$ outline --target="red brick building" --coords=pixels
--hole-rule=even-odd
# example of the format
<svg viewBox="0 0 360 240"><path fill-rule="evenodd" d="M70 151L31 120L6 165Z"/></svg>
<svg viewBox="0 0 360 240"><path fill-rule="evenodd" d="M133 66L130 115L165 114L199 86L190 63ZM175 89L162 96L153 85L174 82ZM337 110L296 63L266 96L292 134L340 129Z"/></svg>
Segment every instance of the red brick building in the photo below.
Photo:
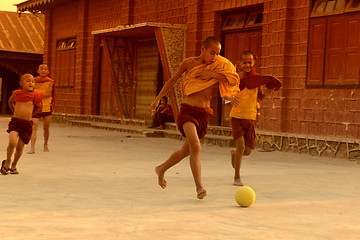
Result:
<svg viewBox="0 0 360 240"><path fill-rule="evenodd" d="M284 133L360 139L360 78L360 0L354 0L193 0L152 0L100 0L30 0L18 5L18 11L45 12L45 44L44 61L50 66L51 75L57 82L57 111L66 113L122 116L132 118L146 119L148 107L166 79L172 75L184 56L199 55L202 40L211 34L222 40L223 55L236 64L239 59L239 52L248 49L254 51L259 57L257 68L260 73L275 75L283 81L283 88L265 99L261 104L261 114L258 124L259 129L280 133ZM215 97L212 104L216 113L212 121L213 125L227 125L221 99ZM171 95L172 103L179 102L179 93L175 90Z"/></svg>

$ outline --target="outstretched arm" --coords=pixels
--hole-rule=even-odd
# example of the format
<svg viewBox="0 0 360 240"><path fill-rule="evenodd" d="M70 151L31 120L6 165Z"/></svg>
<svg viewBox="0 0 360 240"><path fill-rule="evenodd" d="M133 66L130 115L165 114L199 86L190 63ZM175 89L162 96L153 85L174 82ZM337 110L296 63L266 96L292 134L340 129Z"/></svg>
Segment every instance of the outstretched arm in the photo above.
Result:
<svg viewBox="0 0 360 240"><path fill-rule="evenodd" d="M231 97L225 96L221 97L226 101L229 101L224 103L230 103L232 107L233 106L238 106L240 103L239 99L235 96L237 95Z"/></svg>
<svg viewBox="0 0 360 240"><path fill-rule="evenodd" d="M164 96L173 88L177 81L186 70L187 68L187 64L185 60L180 64L178 71L175 73L173 77L172 77L168 80L167 81L160 92L154 100L149 109L151 115L153 115L157 106L158 106L159 102L163 96Z"/></svg>

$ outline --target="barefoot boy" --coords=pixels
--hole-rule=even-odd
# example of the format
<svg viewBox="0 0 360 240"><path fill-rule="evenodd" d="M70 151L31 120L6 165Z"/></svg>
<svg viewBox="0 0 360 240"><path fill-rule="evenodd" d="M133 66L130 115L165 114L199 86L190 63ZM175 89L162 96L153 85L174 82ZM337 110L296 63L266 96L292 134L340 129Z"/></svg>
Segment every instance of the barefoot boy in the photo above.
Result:
<svg viewBox="0 0 360 240"><path fill-rule="evenodd" d="M165 127L165 123L168 122L174 122L174 119L172 109L170 104L168 104L168 100L166 96L163 96L160 101L160 103L156 110L156 112L154 115L153 120L152 127L158 129L164 129Z"/></svg>
<svg viewBox="0 0 360 240"><path fill-rule="evenodd" d="M27 154L31 154L35 153L35 145L37 138L37 131L39 123L41 117L43 117L44 144L44 153L49 151L48 145L49 135L49 130L52 112L54 111L55 103L55 89L54 80L48 77L49 73L48 65L44 64L40 64L37 71L39 76L35 77L35 90L43 92L44 96L43 101L43 106L42 113L33 116L33 132L31 138L31 147Z"/></svg>
<svg viewBox="0 0 360 240"><path fill-rule="evenodd" d="M259 87L265 83L268 90L273 89L277 90L282 86L279 80L269 75L262 75L255 73L255 69L254 67L255 63L254 54L249 51L244 51L240 56L240 64L239 68L240 83L239 87L241 91L231 98L224 98L231 101L232 107L230 114L232 126L233 138L236 145L236 150L231 152L232 165L235 171L234 182L234 186L243 186L240 175L240 171L242 159L242 156L246 156L250 154L255 145L255 141L256 137L255 132L256 117L257 115L258 97L263 98L262 93Z"/></svg>
<svg viewBox="0 0 360 240"><path fill-rule="evenodd" d="M158 183L163 188L167 187L164 175L166 171L186 157L190 155L190 165L196 186L197 198L201 199L205 197L207 193L201 182L201 174L200 151L201 150L200 139L204 137L207 131L207 125L210 117L214 113L210 106L210 100L212 96L213 87L215 83L219 82L220 95L229 96L238 91L239 78L231 62L220 56L221 44L215 37L208 37L202 44L200 56L187 58L180 65L178 70L173 77L168 80L161 91L150 106L150 113L153 114L156 107L163 96L170 91L184 72L186 74L181 86L182 93L184 98L177 121L178 129L186 139L181 148L173 153L165 162L155 168L158 178Z"/></svg>
<svg viewBox="0 0 360 240"><path fill-rule="evenodd" d="M34 77L30 74L25 74L21 76L20 85L21 89L13 91L11 96L8 101L8 104L13 113L7 132L9 133L9 144L7 148L7 159L2 161L1 169L1 173L5 175L9 172L12 174L17 174L19 173L16 168L23 151L24 145L30 141L32 130L32 115L38 113L41 109L42 93L33 90L35 85ZM10 160L12 156L15 148L16 148L13 161Z"/></svg>

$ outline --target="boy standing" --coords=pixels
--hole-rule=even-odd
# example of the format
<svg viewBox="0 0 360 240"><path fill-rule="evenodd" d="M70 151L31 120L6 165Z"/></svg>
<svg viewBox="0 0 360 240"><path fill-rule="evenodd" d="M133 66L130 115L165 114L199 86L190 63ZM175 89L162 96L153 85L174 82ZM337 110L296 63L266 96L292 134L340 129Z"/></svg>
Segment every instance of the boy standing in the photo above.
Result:
<svg viewBox="0 0 360 240"><path fill-rule="evenodd" d="M43 108L41 113L34 115L32 120L33 122L33 130L31 138L31 147L27 154L35 154L35 145L37 138L37 131L39 123L41 117L43 117L44 144L44 153L49 151L48 145L49 135L49 130L52 112L54 111L55 105L55 87L54 80L48 77L49 73L48 65L44 64L40 64L37 71L39 76L35 77L35 90L43 92L44 96L43 101Z"/></svg>
<svg viewBox="0 0 360 240"><path fill-rule="evenodd" d="M259 88L261 85L266 84L267 89L272 90L272 89L277 90L281 87L280 81L275 77L268 75L262 75L255 73L255 61L254 54L249 51L244 51L240 56L240 70L239 74L240 78L240 92L231 98L224 98L231 101L232 107L230 114L231 119L233 136L236 146L236 150L231 152L232 165L235 170L234 181L234 186L243 186L240 175L240 171L242 159L242 156L246 156L250 154L255 145L255 141L256 137L255 132L256 118L258 111L258 99L263 98L263 94Z"/></svg>
<svg viewBox="0 0 360 240"><path fill-rule="evenodd" d="M12 174L17 174L19 173L16 168L23 151L24 145L29 143L32 132L32 121L31 121L33 114L37 114L41 109L41 103L43 95L42 93L33 90L35 85L34 77L30 74L25 74L21 76L20 85L21 89L13 91L11 96L8 101L8 104L13 113L7 132L9 133L9 144L7 148L7 159L2 161L1 169L1 173L5 175L9 172ZM16 148L13 161L10 160L12 156L15 148Z"/></svg>
<svg viewBox="0 0 360 240"><path fill-rule="evenodd" d="M150 106L150 113L153 114L156 107L162 97L172 89L182 74L186 74L181 86L182 93L184 98L177 121L178 128L182 135L186 138L181 148L173 153L165 162L155 168L156 173L158 176L158 183L163 188L167 187L164 175L166 171L186 157L190 155L190 165L196 186L197 198L203 199L207 193L201 182L201 173L200 150L201 150L200 139L204 137L207 131L207 125L210 117L214 113L210 106L210 102L214 84L219 82L220 95L225 96L231 96L238 91L239 78L234 67L229 60L219 55L221 48L220 41L213 37L208 37L202 44L200 56L184 59L175 75L167 81L163 88Z"/></svg>

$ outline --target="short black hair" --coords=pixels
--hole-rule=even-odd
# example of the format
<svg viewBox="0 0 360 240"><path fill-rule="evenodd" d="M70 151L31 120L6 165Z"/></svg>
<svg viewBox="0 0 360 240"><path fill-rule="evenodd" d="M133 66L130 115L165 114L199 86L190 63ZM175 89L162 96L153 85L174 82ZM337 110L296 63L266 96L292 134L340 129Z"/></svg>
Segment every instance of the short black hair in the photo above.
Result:
<svg viewBox="0 0 360 240"><path fill-rule="evenodd" d="M221 45L220 41L216 38L212 36L207 37L205 40L204 40L202 44L205 48L205 49L209 48L212 44Z"/></svg>
<svg viewBox="0 0 360 240"><path fill-rule="evenodd" d="M248 55L252 55L254 59L255 60L256 60L256 56L255 55L252 51L248 50L243 51L240 55L240 60L241 60L243 56Z"/></svg>

